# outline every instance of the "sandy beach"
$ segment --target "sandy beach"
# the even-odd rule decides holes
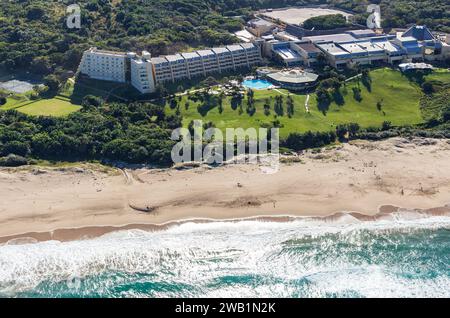
[[[358,141],[322,149],[307,151],[296,157],[284,157],[279,171],[274,174],[264,173],[258,165],[246,164],[227,165],[213,168],[206,166],[187,169],[104,169],[88,164],[63,168],[46,167],[0,168],[0,242],[23,237],[31,237],[38,240],[58,239],[69,240],[101,235],[114,230],[134,228],[150,229],[155,227],[185,220],[214,220],[282,216],[329,216],[338,213],[352,213],[358,217],[389,213],[400,208],[432,213],[450,214],[450,140],[394,138],[378,142]]]

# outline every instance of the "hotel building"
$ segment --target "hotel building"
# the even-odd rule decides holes
[[[101,50],[97,50],[96,48],[92,48],[84,52],[79,68],[80,72],[94,79],[117,82],[124,83],[126,82],[127,58],[127,54],[123,53]]]
[[[99,50],[92,48],[84,53],[78,72],[95,79],[124,83],[128,82],[142,93],[150,93],[155,91],[156,85],[163,83],[208,76],[208,74],[226,72],[261,64],[261,57],[260,48],[252,43],[244,43],[222,47],[151,58],[150,54],[144,50],[141,57],[133,53],[121,53]]]

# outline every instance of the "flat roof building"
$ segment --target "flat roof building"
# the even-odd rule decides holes
[[[301,39],[303,40],[307,40],[314,43],[325,42],[331,42],[329,41],[336,42],[347,42],[356,40],[357,39],[350,34],[346,33],[339,33],[337,34],[326,35],[312,36],[308,36]]]

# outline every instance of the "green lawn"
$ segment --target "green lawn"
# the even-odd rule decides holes
[[[48,99],[30,100],[25,97],[25,95],[20,96],[12,97],[7,99],[7,103],[0,107],[1,110],[5,110],[14,109],[29,115],[38,116],[66,116],[71,113],[80,110],[81,106],[74,104],[68,99],[62,96],[57,96],[53,98]]]
[[[391,121],[393,125],[419,124],[423,122],[419,106],[419,100],[421,96],[420,89],[412,83],[398,71],[386,68],[375,70],[371,72],[372,83],[370,92],[364,85],[359,84],[362,91],[362,102],[356,101],[353,96],[352,87],[358,86],[357,81],[347,83],[346,88],[340,89],[345,100],[342,106],[333,102],[325,112],[319,110],[316,99],[315,94],[311,94],[309,104],[310,113],[306,113],[305,106],[306,95],[292,94],[295,106],[294,116],[290,119],[286,115],[277,117],[283,126],[280,130],[280,136],[287,136],[290,132],[321,131],[332,130],[337,124],[353,122],[357,122],[363,127],[380,127],[383,121]],[[224,100],[224,111],[220,114],[217,107],[209,111],[204,117],[198,113],[197,108],[198,104],[189,100],[190,106],[187,111],[184,106],[188,96],[183,96],[180,105],[180,109],[183,116],[183,125],[187,126],[191,120],[196,119],[213,122],[217,128],[222,129],[229,127],[256,128],[265,123],[269,124],[275,120],[272,102],[271,115],[265,116],[263,107],[265,99],[279,95],[279,92],[272,90],[255,90],[256,112],[252,117],[245,112],[246,101],[243,102],[244,113],[239,114],[238,110],[231,109],[229,97]],[[380,112],[377,107],[377,102],[381,102],[382,107]],[[287,90],[280,90],[282,94],[287,94]],[[169,113],[175,111],[166,106]]]
[[[42,115],[49,116],[58,116],[56,117],[66,116],[73,112],[78,111],[81,107],[81,106],[73,104],[70,101],[58,98],[54,98],[50,99],[45,99],[34,102],[28,103],[21,107],[17,109],[26,114],[36,116]]]

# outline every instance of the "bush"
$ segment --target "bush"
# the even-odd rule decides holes
[[[84,109],[88,109],[92,107],[96,108],[102,105],[103,103],[103,99],[99,97],[91,95],[87,95],[83,98],[82,102],[82,105]]]
[[[13,154],[11,154],[3,158],[2,156],[0,159],[0,166],[11,167],[16,167],[26,165],[28,164],[28,160],[25,158],[24,157]]]
[[[6,97],[2,96],[0,96],[0,106],[3,105],[5,105],[7,101]]]
[[[425,81],[421,86],[422,89],[425,94],[432,94],[434,90],[433,88],[433,84],[431,82],[427,81]]]
[[[311,148],[315,148],[324,146],[336,142],[336,134],[333,132],[313,132],[309,131],[303,134],[299,133],[292,133],[280,144],[288,148],[296,151]]]

